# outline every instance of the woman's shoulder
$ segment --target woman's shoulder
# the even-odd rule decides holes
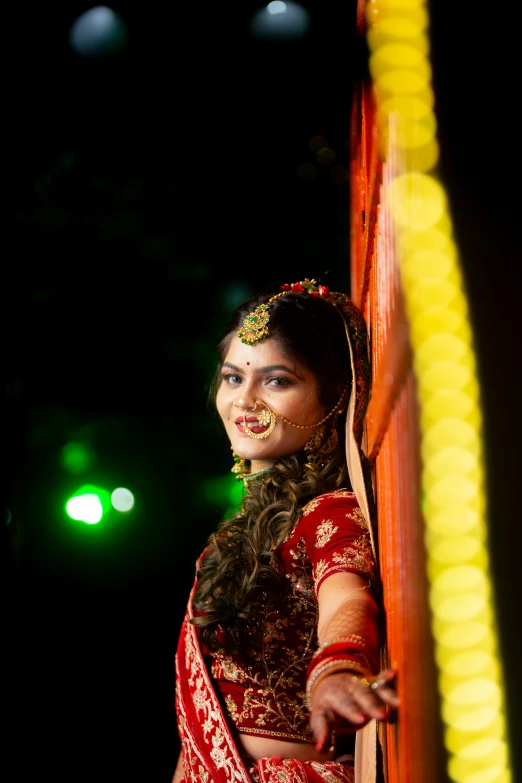
[[[327,510],[331,510],[335,508],[346,510],[359,508],[358,502],[354,492],[344,488],[336,490],[319,495],[306,503],[302,509],[302,516],[305,517],[317,513],[322,513]]]

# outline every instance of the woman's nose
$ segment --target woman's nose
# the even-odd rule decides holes
[[[243,387],[240,392],[236,397],[234,401],[235,407],[242,411],[254,408],[256,400],[256,397],[252,390]]]

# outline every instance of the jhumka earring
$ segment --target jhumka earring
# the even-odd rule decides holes
[[[305,445],[304,450],[307,456],[307,460],[305,464],[306,472],[311,473],[316,472],[331,459],[339,448],[339,440],[337,428],[334,421],[330,433],[327,437],[328,426],[325,424],[315,429],[308,441]],[[338,416],[342,411],[337,411]]]
[[[245,459],[241,458],[236,454],[234,453],[232,448],[234,464],[230,471],[235,474],[235,476],[238,481],[243,481],[246,475],[250,474],[251,470]]]

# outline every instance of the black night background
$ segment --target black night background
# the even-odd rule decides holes
[[[197,554],[234,498],[231,454],[206,395],[216,361],[214,350],[232,306],[260,287],[315,276],[335,290],[349,290],[349,127],[352,85],[366,73],[365,49],[356,36],[355,3],[305,3],[312,23],[299,41],[269,42],[252,38],[248,22],[260,5],[250,1],[230,6],[214,4],[112,4],[125,21],[129,38],[119,54],[87,59],[70,48],[67,35],[75,19],[90,7],[80,4],[10,8],[5,28],[8,75],[4,98],[7,138],[2,169],[7,221],[2,265],[4,334],[4,584],[5,780],[18,783],[42,776],[54,780],[170,783],[178,751],[174,709],[174,651]],[[507,679],[507,698],[513,736],[521,729],[513,694],[521,691],[518,664],[520,511],[515,501],[520,464],[519,319],[520,173],[514,116],[516,40],[508,19],[492,20],[474,4],[437,3],[430,8],[432,53],[442,177],[447,188],[469,296],[481,374],[490,508],[490,545]],[[131,489],[136,505],[129,513],[110,512],[98,526],[74,522],[64,513],[66,500],[83,484]],[[315,152],[326,141],[331,154],[318,160]]]

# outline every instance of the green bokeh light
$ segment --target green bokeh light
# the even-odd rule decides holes
[[[76,521],[81,521],[87,524],[95,524],[101,521],[104,516],[111,507],[110,493],[105,489],[92,485],[83,485],[68,500],[65,507],[67,515],[72,519]]]
[[[94,455],[92,449],[84,443],[73,441],[68,443],[62,448],[61,455],[61,461],[64,468],[70,472],[78,474],[86,470],[92,464]]]
[[[225,475],[212,478],[205,481],[203,489],[205,500],[213,506],[222,509],[223,518],[229,518],[237,513],[240,504],[244,493],[244,488],[242,483],[238,481],[232,474],[225,474]]]

